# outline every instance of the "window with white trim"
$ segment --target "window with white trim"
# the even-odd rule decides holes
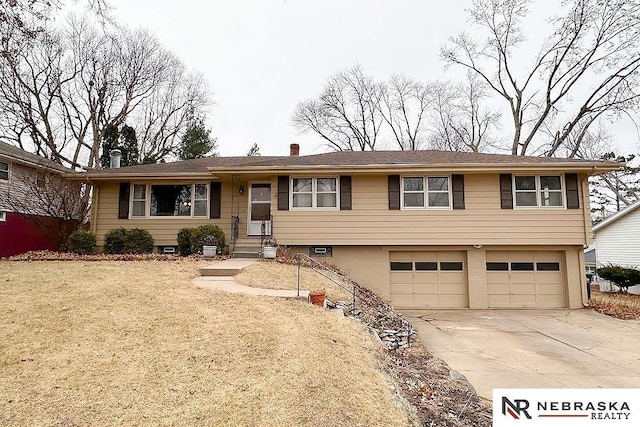
[[[133,184],[131,217],[198,217],[203,218],[208,217],[209,203],[209,191],[208,184],[204,183],[194,183],[192,184],[173,184],[169,185],[161,184]]]
[[[146,198],[147,188],[146,184],[133,184],[133,189],[132,210],[131,217],[146,217]]]
[[[408,177],[403,177],[401,189],[402,205],[403,209],[449,209],[451,205],[450,176],[410,176]]]
[[[5,162],[1,162],[0,160],[0,180],[9,180],[9,164]]]
[[[4,211],[0,211],[0,222],[5,222],[7,217],[6,212]]]
[[[292,178],[291,183],[291,191],[292,209],[338,209],[338,177],[318,177],[314,178],[308,177],[302,177],[300,178]]]
[[[562,175],[534,175],[520,176],[516,175],[514,178],[514,195],[515,207],[564,207],[563,195],[562,180]]]

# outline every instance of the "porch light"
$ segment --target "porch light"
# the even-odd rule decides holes
[[[240,186],[239,189],[239,194],[242,195],[244,194],[244,190],[243,186]]]

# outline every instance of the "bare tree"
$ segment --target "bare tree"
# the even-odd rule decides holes
[[[429,85],[415,80],[405,76],[396,74],[391,76],[387,84],[382,86],[382,100],[378,104],[381,114],[392,134],[400,150],[418,150],[426,144],[426,121],[428,110],[433,105],[433,88]]]
[[[481,152],[498,145],[499,139],[494,132],[500,128],[500,114],[483,105],[487,97],[486,86],[482,80],[474,74],[468,72],[466,84],[454,84],[450,82],[438,82],[434,88],[434,107],[430,118],[433,129],[430,136],[430,146],[439,150]]]
[[[564,151],[576,155],[588,128],[605,115],[614,117],[637,106],[640,95],[639,78],[640,56],[640,2],[636,0],[569,0],[561,3],[563,15],[551,18],[552,33],[547,36],[540,49],[525,72],[520,74],[515,56],[525,41],[524,21],[529,12],[530,0],[474,0],[470,18],[481,30],[476,33],[485,38],[479,41],[464,33],[452,38],[448,46],[443,47],[441,53],[444,60],[473,71],[508,105],[513,126],[513,138],[509,149],[513,155],[526,155],[537,151],[547,156],[554,156],[572,140],[573,149]],[[552,137],[544,138],[544,128]],[[586,130],[576,134],[575,129]]]
[[[590,197],[591,203],[592,219],[597,222],[605,218],[609,215],[619,211],[629,206],[640,199],[640,167],[637,165],[636,156],[633,154],[626,156],[618,156],[613,152],[609,152],[600,157],[604,160],[611,160],[626,163],[625,167],[618,171],[610,172],[590,178]]]
[[[338,73],[328,79],[320,96],[316,99],[312,99],[302,102],[297,105],[292,118],[293,124],[298,131],[305,133],[311,131],[317,133],[326,143],[331,148],[338,151],[349,150],[375,150],[384,120],[381,113],[380,104],[383,93],[381,86],[373,81],[371,77],[365,76],[360,67],[357,65]]]
[[[81,225],[86,222],[89,210],[88,185],[78,181],[70,181],[64,178],[59,174],[43,168],[36,171],[28,169],[15,168],[12,185],[8,187],[6,192],[0,192],[0,204],[19,214],[59,248],[64,249],[69,236]]]
[[[32,43],[24,45],[1,58],[0,79],[0,128],[5,138],[15,145],[74,168],[95,167],[99,164],[101,142],[104,129],[111,125],[120,126],[127,120],[137,128],[141,157],[153,156],[159,159],[175,151],[185,127],[188,113],[201,111],[208,103],[208,94],[202,77],[188,73],[181,61],[163,48],[155,38],[146,31],[99,27],[84,17],[70,19],[63,32],[47,30],[37,34]]]

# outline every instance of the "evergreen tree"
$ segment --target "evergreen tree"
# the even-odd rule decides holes
[[[204,121],[201,117],[197,117],[190,123],[182,139],[178,153],[180,160],[186,160],[206,157],[213,152],[212,156],[217,156],[217,153],[213,151],[216,149],[216,140],[211,138],[210,134],[211,130],[205,128]]]
[[[117,126],[112,124],[108,124],[104,129],[102,139],[102,154],[100,158],[100,164],[101,168],[109,169],[110,165],[110,152],[114,149],[118,148],[119,131]]]
[[[135,129],[125,124],[121,129],[119,138],[120,142],[120,148],[122,152],[121,166],[129,166],[139,164],[139,153],[137,139]]]
[[[254,143],[252,147],[250,149],[247,154],[247,156],[261,156],[259,147],[257,143]]]

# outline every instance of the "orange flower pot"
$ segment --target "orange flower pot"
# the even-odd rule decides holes
[[[324,306],[325,294],[324,292],[312,292],[309,294],[309,298],[312,304],[317,305],[322,307]]]

